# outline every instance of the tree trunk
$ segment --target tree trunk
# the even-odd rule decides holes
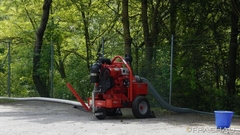
[[[87,64],[87,68],[90,69],[90,64],[91,50],[90,35],[89,37],[88,23],[87,19],[85,15],[85,12],[83,11],[81,11],[82,16],[84,25],[84,32],[86,45],[87,59],[86,60]]]
[[[147,9],[148,5],[147,0],[142,0],[142,20],[143,32],[145,45],[146,49],[145,48],[146,58],[146,65],[149,65],[151,63],[153,55],[152,42],[151,44],[150,38],[149,25],[148,20]]]
[[[156,6],[154,8],[151,18],[151,34],[150,31],[150,27],[148,21],[148,4],[148,0],[142,0],[141,7],[142,5],[142,22],[144,38],[145,45],[146,49],[145,48],[146,58],[146,63],[148,66],[151,62],[153,57],[153,47],[157,40],[157,36],[159,33],[157,20],[158,14],[158,9],[160,5],[160,0],[157,0],[156,2]]]
[[[62,79],[67,78],[64,66],[64,59],[62,59],[61,49],[60,48],[60,44],[58,43],[56,44],[57,48],[57,54],[59,58],[58,63],[56,61],[57,69],[59,72]]]
[[[124,43],[125,41],[124,53],[127,54],[131,55],[131,49],[132,39],[130,33],[129,25],[129,21],[128,6],[128,0],[122,0],[122,20],[124,31]]]
[[[231,0],[231,3],[232,7],[231,6],[232,9],[235,13],[238,18],[240,18],[240,1],[238,0]]]
[[[91,53],[91,48],[90,37],[88,28],[89,24],[88,19],[86,16],[86,14],[89,14],[84,12],[88,12],[83,9],[87,8],[89,7],[84,7],[84,5],[82,1],[77,2],[73,0],[72,1],[80,12],[81,13],[84,27],[84,32],[86,47],[86,51],[87,55],[86,53],[87,57],[86,55],[87,68],[90,69],[90,65]],[[91,2],[90,0],[90,2],[89,5]]]
[[[41,57],[40,57],[42,45],[44,33],[45,32],[49,17],[49,11],[51,6],[52,0],[44,0],[43,8],[43,12],[40,25],[37,31],[36,36],[36,40],[34,48],[33,65],[33,72],[32,74],[34,83],[38,92],[41,97],[50,97],[49,92],[47,91],[45,82],[43,82],[41,78],[41,74],[38,73],[38,71],[40,68],[40,61]]]
[[[238,41],[237,39],[239,31],[238,30],[238,17],[234,11],[232,11],[231,20],[231,36],[229,48],[229,60],[228,77],[228,83],[227,81],[228,93],[230,95],[235,95],[236,93],[235,83],[236,79],[236,69],[237,71],[236,64],[237,57]]]
[[[175,0],[170,0],[170,27],[171,35],[174,35],[175,37],[176,31],[176,21],[177,23],[176,14],[177,14],[176,7],[175,2],[176,4]]]

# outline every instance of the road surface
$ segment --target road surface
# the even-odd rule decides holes
[[[193,114],[187,114],[171,113],[167,111],[156,113],[157,118],[137,119],[133,116],[130,109],[122,109],[123,116],[113,117],[108,117],[103,120],[98,120],[90,113],[84,112],[69,105],[57,103],[38,101],[14,101],[16,102],[0,103],[0,134],[3,135],[149,135],[147,134],[156,135],[162,134],[163,135],[202,135],[224,135],[229,134],[236,135],[240,135],[240,118],[233,118],[232,123],[230,128],[225,130],[218,130],[215,126],[215,119],[213,115]]]

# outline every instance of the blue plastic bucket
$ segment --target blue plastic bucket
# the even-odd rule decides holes
[[[229,128],[231,124],[232,117],[234,113],[235,112],[229,111],[214,111],[215,115],[215,123],[218,129],[220,129]]]

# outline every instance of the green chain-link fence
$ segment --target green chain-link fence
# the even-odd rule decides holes
[[[162,42],[155,42],[155,47],[152,48],[152,58],[150,62],[145,60],[145,48],[134,45],[131,49],[133,59],[132,66],[134,74],[148,79],[153,85],[158,92],[168,103],[171,97],[171,104],[180,107],[187,107],[197,109],[210,111],[216,108],[221,108],[225,102],[221,99],[228,98],[225,91],[226,89],[226,73],[228,61],[229,39],[231,34],[227,33],[223,35],[211,36],[173,37],[162,37]],[[31,47],[17,45],[19,44],[12,43],[10,47],[11,51],[9,53],[8,42],[0,42],[0,60],[1,64],[0,71],[0,96],[9,96],[9,92],[11,92],[11,96],[17,97],[32,96],[38,96],[37,92],[32,80],[32,63],[33,51]],[[51,94],[50,95],[57,98],[74,99],[74,97],[69,91],[66,86],[67,81],[71,83],[81,96],[85,99],[90,96],[93,86],[89,80],[89,73],[85,61],[73,53],[68,55],[68,59],[64,63],[67,78],[62,79],[58,71],[58,67],[57,63],[60,58],[55,51],[51,51],[51,44],[41,50],[45,53],[44,60],[48,61],[43,68],[46,70],[41,70],[38,72],[44,74],[43,80],[45,80],[47,88]],[[106,44],[105,49],[105,56],[111,59],[116,55],[124,55],[116,52],[123,52],[123,48],[119,48],[120,45],[116,44]],[[237,93],[239,93],[240,80],[239,82],[240,74],[238,70],[237,75],[236,88]],[[151,95],[148,96],[152,106],[160,106]],[[238,94],[235,97],[234,104],[239,104],[239,99]],[[240,58],[238,50],[237,68],[239,69]],[[171,58],[173,58],[173,63],[171,66]],[[8,70],[9,65],[12,67]],[[171,46],[173,51],[171,54]]]

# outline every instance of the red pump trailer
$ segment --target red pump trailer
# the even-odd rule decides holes
[[[133,115],[137,118],[146,118],[150,116],[150,105],[148,99],[145,97],[148,93],[147,87],[147,83],[141,82],[140,77],[134,76],[131,68],[130,64],[132,60],[131,56],[126,55],[124,60],[121,56],[116,56],[111,60],[106,58],[100,57],[98,61],[91,67],[90,75],[90,79],[91,83],[94,83],[94,89],[92,93],[92,97],[89,98],[87,105],[86,105],[74,89],[69,83],[67,85],[70,90],[87,111],[92,110],[93,114],[99,119],[103,119],[107,116],[115,115],[119,113],[120,108],[132,108]]]

